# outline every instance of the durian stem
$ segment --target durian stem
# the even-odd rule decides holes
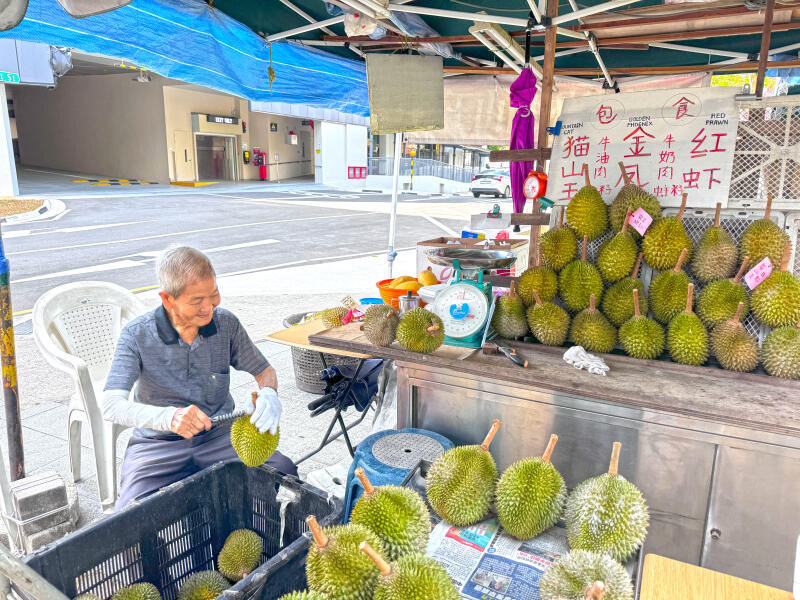
[[[716,208],[714,222],[714,227],[719,227],[720,225],[720,219],[722,203],[716,203]]]
[[[617,477],[619,473],[619,461],[621,449],[621,442],[614,442],[612,448],[612,453],[609,467],[608,474],[613,477]]]
[[[791,242],[787,242],[784,248],[781,258],[781,271],[785,272],[788,270],[788,266],[791,255]]]
[[[581,255],[581,262],[586,262],[587,258],[588,236],[589,235],[585,235],[583,239],[583,245]]]
[[[740,322],[742,315],[744,304],[741,300],[738,304],[734,319],[736,322]]]
[[[552,454],[554,450],[558,440],[558,435],[554,434],[551,434],[548,444],[542,457],[543,462],[550,462]]]
[[[743,261],[733,281],[733,282],[738,284],[741,279],[746,271],[749,264],[750,260],[749,256],[746,256]]]
[[[622,176],[626,185],[630,183],[630,179],[624,164],[621,160],[618,164],[621,171]]]
[[[686,310],[684,311],[688,314],[692,313],[694,287],[693,282],[688,284],[687,293]]]
[[[585,185],[590,187],[591,183],[591,182],[589,174],[589,169],[588,164],[584,163],[582,169],[584,175],[585,181]]]
[[[585,596],[585,600],[602,600],[605,596],[606,592],[606,588],[605,584],[601,581],[595,581],[587,590]]]
[[[516,287],[516,283],[517,282],[513,281],[510,284],[509,291],[509,295],[508,293],[509,298],[513,300],[516,296],[516,292],[515,287]]]
[[[357,477],[361,483],[364,490],[364,495],[368,496],[372,495],[375,490],[375,488],[371,483],[367,477],[363,468],[359,467],[355,471],[354,473]]]
[[[639,291],[637,287],[632,290],[633,296],[635,316],[639,317],[641,316],[640,311],[640,307],[638,293]]]
[[[771,207],[773,199],[772,193],[768,193],[766,206],[764,216],[764,220],[769,220],[770,218]]]
[[[306,519],[306,523],[312,534],[315,543],[318,548],[325,548],[329,542],[329,538],[325,533],[317,521],[315,515],[309,515]]]
[[[537,306],[542,305],[542,302],[539,295],[537,290],[533,288],[532,293],[533,295]]]
[[[433,336],[437,334],[435,333],[440,329],[439,325],[435,323],[430,326],[426,328],[426,332]]]
[[[688,195],[687,191],[682,194],[682,200],[678,214],[676,215],[678,220],[682,221],[683,216],[686,206]]]
[[[683,248],[680,255],[678,260],[674,268],[674,273],[680,273],[682,269],[683,264],[685,261],[688,254],[688,248]]]
[[[385,314],[384,318],[387,319],[388,319],[392,316],[393,312],[392,310],[388,310]]]
[[[484,451],[488,451],[491,444],[501,425],[501,421],[496,419],[495,419],[490,430],[487,435],[480,447]]]
[[[639,252],[631,274],[632,279],[636,279],[638,278],[638,274],[641,264],[643,257],[643,253]]]
[[[359,549],[363,552],[376,564],[383,575],[389,575],[392,570],[390,565],[365,541],[362,541],[359,545]]]
[[[596,299],[595,294],[590,294],[590,299],[589,312],[592,313],[596,312]]]
[[[632,207],[628,207],[626,215],[621,231],[624,235],[627,231],[627,230],[632,212]]]

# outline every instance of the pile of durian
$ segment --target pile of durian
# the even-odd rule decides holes
[[[677,363],[697,366],[706,364],[712,355],[723,368],[739,372],[753,372],[761,363],[768,374],[788,379],[800,379],[800,281],[787,270],[792,247],[787,234],[769,218],[773,198],[769,194],[764,217],[748,225],[738,244],[720,224],[721,204],[717,204],[714,222],[695,246],[682,221],[688,194],[684,194],[678,214],[663,218],[660,204],[653,195],[631,183],[620,163],[625,183],[608,207],[590,180],[584,164],[585,183],[562,212],[559,225],[541,236],[537,265],[523,272],[510,292],[498,299],[492,325],[501,336],[512,339],[530,335],[542,344],[561,346],[567,343],[583,346],[588,352],[608,352],[620,346],[631,357],[651,360],[661,358],[665,352]],[[767,257],[775,267],[771,275],[750,292],[742,279],[747,270]],[[761,346],[741,323],[749,313],[772,330]],[[628,225],[630,215],[640,207],[654,219],[643,237]],[[615,234],[600,245],[594,265],[586,259],[588,242],[606,236],[610,229]],[[639,275],[643,260],[655,271],[647,291]]]

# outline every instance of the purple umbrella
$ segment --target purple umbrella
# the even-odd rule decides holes
[[[513,119],[511,132],[510,149],[534,149],[534,129],[535,119],[530,107],[536,93],[537,78],[530,68],[525,68],[510,87],[510,107],[518,109]],[[523,213],[526,201],[523,191],[524,181],[533,166],[533,162],[510,162],[510,173],[514,213]]]

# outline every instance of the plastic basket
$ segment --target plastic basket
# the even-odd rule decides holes
[[[321,372],[325,367],[319,352],[300,348],[292,347],[291,352],[296,385],[301,391],[317,394],[323,393],[325,388],[325,382],[321,380]],[[359,358],[345,357],[332,354],[324,353],[325,361],[328,367],[333,365],[342,366],[358,366]],[[289,327],[300,322],[307,313],[296,313],[286,318],[283,323],[284,327]]]
[[[249,468],[235,460],[220,463],[165,488],[117,513],[69,535],[26,558],[25,562],[68,597],[90,592],[105,600],[122,587],[138,582],[149,582],[157,586],[164,600],[176,600],[182,582],[192,573],[215,568],[217,555],[230,531],[242,528],[254,530],[262,537],[264,551],[261,565],[247,577],[231,587],[219,598],[273,600],[288,592],[305,588],[305,559],[310,541],[304,519],[313,513],[324,527],[337,523],[341,512],[341,503],[320,490],[267,467]],[[278,500],[278,489],[291,500],[284,503]],[[21,598],[31,598],[18,589],[14,590]]]
[[[382,280],[376,283],[379,293],[385,304],[391,305],[395,309],[399,309],[398,299],[401,297],[406,296],[409,290],[397,289],[390,288],[389,285],[393,279],[388,279]],[[419,296],[418,291],[414,290],[410,290],[412,292],[412,296],[417,297]],[[420,305],[421,307],[426,305],[425,301],[420,300]]]

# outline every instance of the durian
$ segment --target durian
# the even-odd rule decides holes
[[[544,265],[557,272],[562,269],[577,256],[578,250],[578,246],[577,239],[573,230],[569,227],[565,227],[563,222],[564,218],[565,210],[562,209],[559,216],[559,226],[549,230],[540,237],[540,252]]]
[[[701,320],[692,311],[694,285],[690,283],[688,287],[685,311],[677,315],[670,321],[667,334],[667,346],[673,361],[682,364],[699,366],[705,363],[708,356],[708,334]]]
[[[634,308],[634,316],[619,328],[619,341],[626,353],[634,358],[650,360],[658,358],[663,352],[665,344],[665,335],[663,327],[654,321],[641,314],[638,295],[639,289],[632,289]]]
[[[587,480],[577,486],[568,498],[566,510],[566,520],[568,541],[572,550],[583,550],[607,554],[622,563],[640,547],[646,535],[649,521],[649,512],[641,492],[632,484],[619,475],[618,468],[621,444],[614,441],[611,461],[608,473]]]
[[[347,308],[343,307],[335,307],[326,309],[316,314],[314,318],[317,319],[321,319],[327,328],[335,328],[344,325],[343,321],[349,312]]]
[[[562,346],[566,338],[570,323],[570,318],[567,312],[559,306],[550,302],[542,302],[537,290],[532,290],[535,300],[535,304],[529,307],[527,311],[528,323],[532,333],[540,343],[553,346]]]
[[[761,352],[763,365],[766,371],[771,375],[786,379],[795,380],[800,379],[800,323],[792,326],[782,327],[772,330],[762,344]]]
[[[218,556],[218,571],[232,582],[238,582],[252,572],[259,564],[263,550],[263,542],[258,533],[247,529],[238,529],[229,534]]]
[[[666,217],[653,224],[646,233],[642,242],[642,249],[646,262],[655,270],[665,270],[673,268],[676,264],[683,250],[687,249],[688,254],[686,260],[691,258],[693,246],[691,239],[686,232],[682,222],[683,215],[686,207],[687,194],[683,193],[681,206],[677,215],[673,217]]]
[[[529,332],[526,314],[526,306],[521,298],[515,291],[516,282],[511,281],[508,294],[501,296],[497,299],[491,325],[501,337],[511,339],[524,336]],[[389,557],[391,561],[394,557]]]
[[[305,520],[314,540],[310,546],[306,560],[306,577],[309,590],[332,600],[372,600],[379,573],[378,569],[372,561],[359,550],[359,545],[366,540],[372,547],[383,553],[383,545],[377,535],[362,525],[352,523],[342,526],[335,526],[322,529],[313,514]]]
[[[562,300],[568,309],[574,312],[578,312],[588,307],[590,296],[594,295],[599,302],[603,293],[603,284],[601,275],[595,266],[586,261],[588,238],[584,236],[581,258],[568,264],[559,274],[559,287]]]
[[[524,271],[518,278],[516,291],[527,307],[531,306],[534,302],[532,290],[536,289],[543,301],[547,302],[553,299],[556,295],[558,291],[558,278],[552,269],[541,265],[542,255],[541,249],[537,254],[536,265]]]
[[[652,280],[648,291],[650,307],[655,320],[664,325],[668,324],[672,318],[681,312],[686,305],[686,293],[690,278],[681,270],[689,251],[684,247],[676,264],[673,269],[660,272]]]
[[[745,303],[740,302],[736,312],[734,318],[723,322],[716,326],[710,336],[710,342],[713,353],[721,365],[728,370],[740,372],[750,372],[758,366],[759,360],[759,350],[757,341],[749,334],[740,321]]]
[[[430,353],[436,350],[443,344],[445,335],[443,322],[438,315],[423,308],[415,308],[405,313],[401,319],[396,332],[397,341],[408,350],[421,353]]]
[[[498,481],[496,492],[496,506],[499,522],[509,534],[519,539],[531,539],[556,524],[563,512],[567,497],[567,489],[563,478],[550,461],[551,456],[559,437],[553,433],[542,457],[528,458],[515,462],[507,468]]]
[[[450,577],[442,565],[432,558],[420,553],[408,554],[389,564],[385,561],[381,555],[372,548],[368,542],[362,542],[360,548],[378,568],[380,573],[375,590],[374,600],[459,600],[459,594]]]
[[[93,593],[89,592],[78,595],[72,600],[102,600],[99,596]]]
[[[691,267],[695,277],[699,282],[706,283],[720,279],[729,278],[734,274],[738,261],[739,253],[736,244],[729,234],[720,225],[721,203],[717,203],[713,227],[708,228],[697,245]]]
[[[585,180],[585,186],[580,189],[570,201],[566,209],[566,216],[568,224],[573,228],[579,238],[587,237],[591,240],[597,239],[605,233],[608,227],[607,209],[600,193],[591,183],[589,176],[588,165],[584,164],[583,169]]]
[[[573,319],[570,332],[570,338],[577,345],[581,346],[589,352],[597,352],[608,353],[617,345],[617,330],[595,306],[595,297],[593,293],[590,297],[590,305]]]
[[[581,550],[573,550],[559,558],[545,571],[540,580],[539,591],[542,600],[633,600],[634,594],[631,579],[623,566],[609,556]]]
[[[362,328],[366,337],[372,344],[383,347],[388,347],[395,341],[397,328],[400,320],[398,312],[390,306],[384,304],[371,306],[366,310],[364,322]]]
[[[787,271],[791,250],[791,244],[787,243],[784,250],[779,271],[775,271],[752,291],[752,310],[757,319],[769,327],[774,328],[793,325],[800,320],[800,281]]]
[[[699,295],[697,306],[697,314],[708,329],[712,329],[717,325],[733,317],[740,302],[744,304],[744,315],[749,311],[750,301],[744,285],[741,280],[749,264],[749,257],[745,257],[738,271],[733,279],[719,279],[708,284]]]
[[[219,572],[208,570],[198,572],[191,575],[184,581],[180,588],[178,595],[178,600],[212,600],[217,597],[230,587],[230,583]]]
[[[258,430],[255,425],[250,422],[250,415],[246,415],[237,419],[232,423],[230,433],[231,444],[242,462],[249,467],[261,466],[276,451],[280,438],[280,429],[273,435],[268,431],[262,434]],[[251,400],[255,403],[258,394],[253,391]]]
[[[654,222],[658,221],[662,214],[662,208],[656,197],[631,182],[624,164],[620,161],[619,165],[624,181],[624,185],[617,194],[615,198],[608,208],[610,226],[616,232],[621,230],[625,221],[626,213],[629,209],[633,212],[640,208],[646,211],[652,218]],[[641,238],[640,234],[633,229],[631,233],[636,240]]]
[[[417,552],[424,553],[427,547],[431,524],[428,509],[424,501],[417,492],[409,488],[390,485],[375,487],[370,483],[363,469],[359,467],[354,471],[365,491],[355,505],[350,516],[350,522],[360,524],[368,528],[382,540],[385,554],[388,560],[393,561],[404,555]]]
[[[781,256],[785,246],[790,240],[788,235],[774,222],[770,218],[772,195],[768,194],[764,217],[750,224],[743,233],[740,240],[740,256],[742,260],[746,256],[750,257],[751,264],[756,265],[768,256],[773,265],[780,264]]]
[[[457,446],[446,451],[435,460],[426,476],[426,489],[428,502],[436,513],[443,519],[458,527],[466,527],[483,519],[488,512],[494,497],[498,475],[497,466],[489,451],[489,447],[501,424],[499,420],[495,420],[490,431],[481,445]]]
[[[640,308],[643,315],[648,313],[648,302],[644,292],[644,286],[638,275],[643,255],[640,251],[630,275],[611,286],[604,294],[602,302],[602,311],[614,326],[619,327],[630,319],[634,314],[634,307],[631,294],[632,290],[637,289],[639,293]]]
[[[140,582],[124,587],[119,590],[112,596],[112,600],[161,600],[161,596],[157,587],[150,583],[144,582]]]
[[[305,591],[295,591],[285,595],[281,596],[278,600],[327,600],[321,595],[307,590]]]
[[[603,278],[609,282],[616,282],[628,275],[636,261],[638,251],[638,247],[628,227],[628,221],[631,213],[628,211],[623,228],[612,238],[606,241],[601,247],[598,253],[596,264]]]

